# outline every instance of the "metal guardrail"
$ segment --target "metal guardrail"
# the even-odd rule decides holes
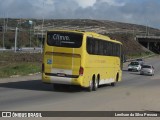
[[[135,58],[131,59],[128,59],[124,62],[128,62],[135,61],[137,59],[145,59],[150,57],[155,56],[155,54],[151,54],[153,55],[150,55],[142,57]]]
[[[154,39],[160,39],[160,36],[141,36],[139,35],[135,37],[139,38],[143,38]]]

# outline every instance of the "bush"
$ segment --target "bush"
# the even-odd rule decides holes
[[[8,42],[5,43],[5,48],[7,49],[11,49],[12,47],[12,43]]]

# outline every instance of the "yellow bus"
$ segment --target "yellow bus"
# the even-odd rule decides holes
[[[111,40],[109,37],[95,33],[91,32],[73,31],[61,30],[57,30],[59,31],[47,31],[47,33],[44,44],[43,60],[42,67],[42,81],[45,83],[52,83],[55,88],[61,84],[73,85],[77,85],[88,89],[88,91],[93,91],[97,90],[98,87],[103,84],[110,84],[114,86],[116,82],[121,81],[122,75],[122,43],[115,40]]]

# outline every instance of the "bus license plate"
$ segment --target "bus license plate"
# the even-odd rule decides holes
[[[63,73],[57,73],[57,76],[61,77],[65,77],[65,74]]]

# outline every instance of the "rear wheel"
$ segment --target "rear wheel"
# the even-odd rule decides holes
[[[88,88],[87,87],[87,91],[91,92],[93,89],[93,80],[91,80]]]
[[[93,76],[91,81],[90,82],[88,89],[89,92],[94,91],[96,91],[98,87],[98,79],[95,79],[95,76]]]
[[[98,80],[96,79],[97,80],[93,80],[93,91],[96,91],[98,87]]]

